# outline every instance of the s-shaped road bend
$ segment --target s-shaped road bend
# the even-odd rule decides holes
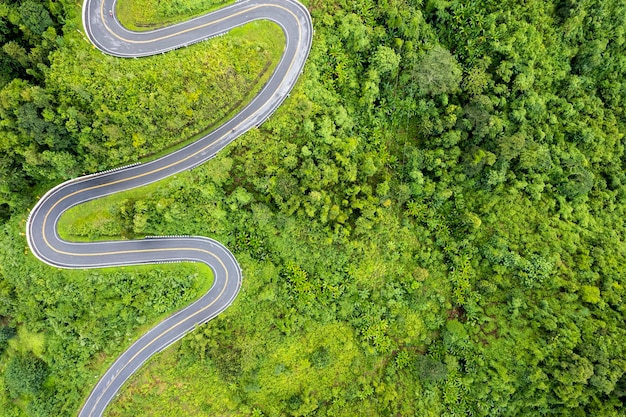
[[[295,0],[244,0],[209,14],[172,26],[148,32],[131,32],[124,28],[110,12],[115,10],[115,0],[85,0],[83,7],[83,23],[85,32],[93,44],[104,53],[119,57],[141,57],[162,53],[226,33],[233,28],[255,20],[270,20],[279,25],[285,33],[286,43],[283,54],[273,74],[262,89],[243,110],[218,128],[190,145],[151,162],[70,180],[52,189],[42,197],[31,211],[27,224],[26,236],[33,254],[43,262],[58,268],[96,268],[178,261],[203,262],[211,267],[215,276],[213,286],[203,297],[159,323],[122,354],[101,378],[80,410],[79,417],[93,417],[102,415],[106,407],[133,373],[152,356],[178,340],[198,324],[211,320],[231,304],[241,288],[241,271],[234,256],[219,242],[203,237],[163,237],[138,240],[93,242],[89,243],[64,241],[57,233],[57,223],[62,213],[72,207],[87,201],[151,183],[202,164],[246,131],[264,122],[288,95],[302,71],[310,49],[313,31],[311,18],[306,8]]]

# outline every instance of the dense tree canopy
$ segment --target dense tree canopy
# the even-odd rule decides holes
[[[62,234],[71,239],[130,238],[154,234],[191,234],[215,237],[234,251],[244,271],[244,291],[223,316],[202,327],[154,362],[130,385],[110,415],[354,415],[501,416],[550,415],[623,415],[626,396],[626,314],[624,309],[626,252],[624,151],[626,84],[624,3],[620,1],[476,1],[472,2],[380,0],[328,1],[309,1],[316,31],[310,58],[300,83],[276,114],[207,164],[154,185],[76,208],[62,220]],[[71,3],[25,1],[0,5],[3,77],[0,81],[0,211],[0,313],[17,332],[1,353],[0,408],[15,416],[72,415],[108,362],[161,315],[191,300],[202,288],[202,273],[187,266],[72,272],[51,270],[24,252],[23,221],[37,193],[70,176],[132,161],[187,138],[229,113],[268,69],[272,46],[239,33],[163,57],[129,62],[100,56],[77,33],[79,12]],[[158,82],[169,73],[185,77],[185,85]],[[217,62],[231,64],[226,73],[205,72]],[[34,377],[21,387],[13,377],[23,372]],[[177,63],[182,55],[197,59],[188,65]]]

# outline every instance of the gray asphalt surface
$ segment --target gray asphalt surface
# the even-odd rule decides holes
[[[215,240],[202,237],[157,237],[140,240],[95,242],[89,243],[64,241],[57,234],[57,222],[62,213],[75,205],[107,195],[148,184],[202,164],[246,131],[263,123],[288,95],[303,69],[311,45],[313,30],[310,15],[304,6],[293,0],[245,0],[210,14],[176,25],[154,31],[137,33],[126,30],[109,11],[115,9],[115,0],[85,0],[83,7],[83,23],[85,32],[93,44],[105,53],[120,57],[139,57],[153,55],[189,45],[227,32],[233,28],[255,20],[266,19],[276,23],[283,29],[286,39],[285,50],[275,71],[260,93],[238,114],[214,131],[184,148],[151,162],[78,178],[59,185],[44,195],[32,210],[28,219],[26,232],[28,243],[34,255],[47,264],[62,268],[94,268],[166,262],[187,261],[203,262],[211,267],[215,276],[214,284],[207,294],[189,306],[164,320],[142,337],[120,356],[99,381],[80,411],[79,417],[100,416],[126,380],[150,357],[179,339],[197,325],[211,320],[231,304],[241,288],[241,271],[236,260],[229,250]]]

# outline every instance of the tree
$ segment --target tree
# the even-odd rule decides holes
[[[439,361],[430,357],[430,356],[423,355],[418,357],[415,364],[416,370],[418,375],[423,381],[428,382],[434,382],[442,380],[446,378],[447,374],[447,370],[446,365]]]
[[[15,335],[15,331],[16,330],[11,327],[7,326],[0,326],[0,356],[8,346],[8,341]]]
[[[416,64],[413,70],[413,74],[414,82],[418,84],[418,90],[420,95],[427,95],[436,96],[442,94],[458,93],[462,77],[462,71],[460,66],[454,57],[450,52],[439,45],[437,45],[426,52]]]
[[[388,75],[391,77],[395,75],[399,67],[401,57],[395,53],[393,49],[380,44],[372,56],[372,63],[380,75]]]
[[[43,361],[36,357],[29,354],[19,354],[10,359],[7,365],[4,377],[7,389],[12,397],[16,398],[22,396],[36,396],[41,390],[44,382],[47,377],[48,373],[47,365]]]

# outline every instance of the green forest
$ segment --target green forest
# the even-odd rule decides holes
[[[626,184],[624,145],[626,141],[626,5],[622,0],[476,0],[308,0],[316,34],[305,70],[289,99],[260,128],[249,131],[207,164],[158,183],[76,207],[63,216],[60,233],[67,239],[86,240],[185,234],[208,236],[225,244],[236,256],[244,273],[243,290],[230,308],[153,359],[133,378],[107,412],[110,416],[622,416],[626,414]],[[211,285],[211,271],[194,263],[72,271],[47,267],[30,254],[23,231],[30,207],[49,189],[63,180],[162,155],[233,115],[264,83],[280,56],[284,39],[279,28],[268,22],[248,25],[215,39],[152,58],[126,60],[105,56],[90,45],[82,32],[80,4],[66,0],[4,0],[0,5],[0,413],[2,417],[54,417],[75,415],[98,378],[115,357],[162,318],[194,300]],[[164,5],[131,21],[139,29],[183,19],[229,2],[198,0],[176,0],[178,15]],[[129,14],[144,8],[123,0]]]

